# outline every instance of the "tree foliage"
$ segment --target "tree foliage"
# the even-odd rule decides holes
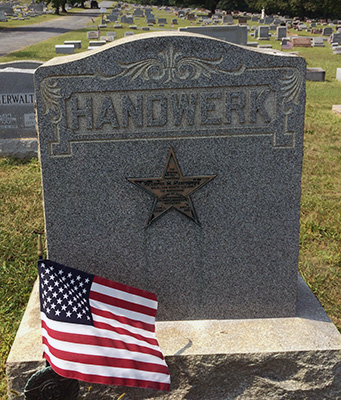
[[[73,6],[78,5],[79,5],[84,8],[84,0],[40,0],[43,1],[47,4],[51,4],[54,9],[55,14],[59,15],[60,11],[67,12],[65,6],[66,8],[66,4],[69,4]]]
[[[159,5],[157,6],[168,5],[186,8],[193,7],[204,8],[212,12],[216,9],[228,10],[231,11],[236,10],[250,12],[260,12],[264,8],[267,15],[275,14],[304,17],[321,18],[332,18],[341,19],[341,0],[135,0],[137,3],[145,5]],[[52,1],[65,1],[63,0],[49,0]]]

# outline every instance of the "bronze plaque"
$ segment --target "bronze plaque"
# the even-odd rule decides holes
[[[155,199],[148,219],[147,226],[166,212],[172,208],[174,208],[189,218],[193,220],[196,224],[200,225],[191,197],[194,192],[198,190],[210,181],[217,175],[203,176],[195,176],[183,177],[181,170],[173,149],[170,148],[165,167],[161,177],[153,178],[128,178],[128,180],[152,195]]]

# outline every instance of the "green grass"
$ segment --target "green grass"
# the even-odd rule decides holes
[[[21,319],[24,310],[26,306],[33,283],[37,276],[36,263],[36,235],[32,232],[43,229],[43,217],[39,165],[37,160],[25,162],[9,159],[0,159],[0,244],[0,339],[0,398],[4,400],[6,391],[5,372],[5,362]]]
[[[321,67],[326,70],[326,82],[307,82],[307,92],[301,209],[301,221],[299,271],[318,298],[335,324],[341,329],[341,298],[340,294],[341,272],[341,207],[340,203],[341,189],[341,136],[341,118],[333,114],[331,110],[333,104],[341,104],[341,83],[335,80],[336,68],[340,66],[341,57],[333,55],[330,48],[327,44],[325,48],[295,48],[306,60],[309,67]],[[35,160],[24,162],[3,158],[0,162],[0,285],[0,399],[6,399],[5,362],[27,302],[36,274],[36,235],[32,232],[43,229],[43,217],[39,163]],[[64,40],[82,40],[83,52],[87,47],[86,32],[91,28],[65,34],[0,58],[0,62],[24,59],[32,59],[47,60],[55,56],[54,45],[63,43]],[[166,16],[168,23],[165,28],[170,28],[171,19],[177,17],[156,9],[154,13],[156,18]],[[281,43],[272,38],[262,43],[269,44],[279,50]],[[123,29],[116,29],[118,39],[130,28],[126,24]],[[103,37],[107,31],[112,31],[113,24],[109,24],[107,28],[101,30]],[[142,19],[135,23],[140,27],[145,24]],[[188,22],[178,19],[180,25],[188,25]],[[142,31],[136,29],[135,34]]]

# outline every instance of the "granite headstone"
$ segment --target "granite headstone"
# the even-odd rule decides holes
[[[277,29],[277,40],[281,40],[281,39],[286,37],[287,35],[287,30],[286,26],[278,26]]]
[[[336,71],[336,80],[340,82],[341,82],[341,68],[337,68]]]
[[[325,27],[327,28],[323,28],[322,31],[322,35],[325,36],[329,36],[333,33],[333,29],[330,27]]]
[[[35,99],[33,81],[33,76],[35,69],[27,69],[8,67],[0,70],[0,139],[34,138],[36,135],[34,111],[34,103]]]
[[[4,11],[2,10],[0,10],[0,22],[7,22],[7,19]]]
[[[330,42],[333,43],[338,43],[340,46],[341,42],[341,33],[334,33],[331,35]]]
[[[0,11],[3,11],[7,16],[11,16],[15,14],[14,13],[13,6],[9,3],[4,3],[0,4]]]
[[[222,18],[222,24],[225,25],[233,25],[234,23],[232,15],[224,15]]]
[[[315,47],[325,47],[324,42],[322,37],[313,37],[312,40],[312,46]]]
[[[180,28],[177,29],[181,32],[188,32],[205,35],[213,38],[218,39],[237,44],[243,45],[247,44],[247,26],[231,25],[223,25],[221,26],[212,26],[196,27],[192,26]]]
[[[311,47],[311,38],[309,37],[302,37],[296,36],[298,37],[292,37],[292,42],[295,47]]]
[[[269,40],[269,27],[267,26],[259,26],[257,30],[258,39],[261,40]]]
[[[179,32],[139,35],[110,44],[92,53],[53,59],[36,70],[35,79],[48,255],[55,261],[156,293],[159,301],[158,320],[182,320],[285,317],[295,315],[296,305],[299,220],[305,91],[304,86],[305,63],[302,58],[277,52],[265,53],[207,37]]]
[[[325,77],[326,71],[319,67],[309,67],[311,68],[307,68],[306,76],[306,80],[308,81],[323,82],[325,81]]]

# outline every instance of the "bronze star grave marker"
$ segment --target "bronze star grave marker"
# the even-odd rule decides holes
[[[128,178],[128,181],[136,185],[155,197],[154,203],[148,219],[147,226],[169,210],[174,208],[189,218],[193,220],[196,224],[200,225],[191,197],[191,195],[217,176],[216,175],[204,176],[195,176],[183,177],[181,170],[173,149],[170,148],[165,167],[161,177],[155,178]]]

